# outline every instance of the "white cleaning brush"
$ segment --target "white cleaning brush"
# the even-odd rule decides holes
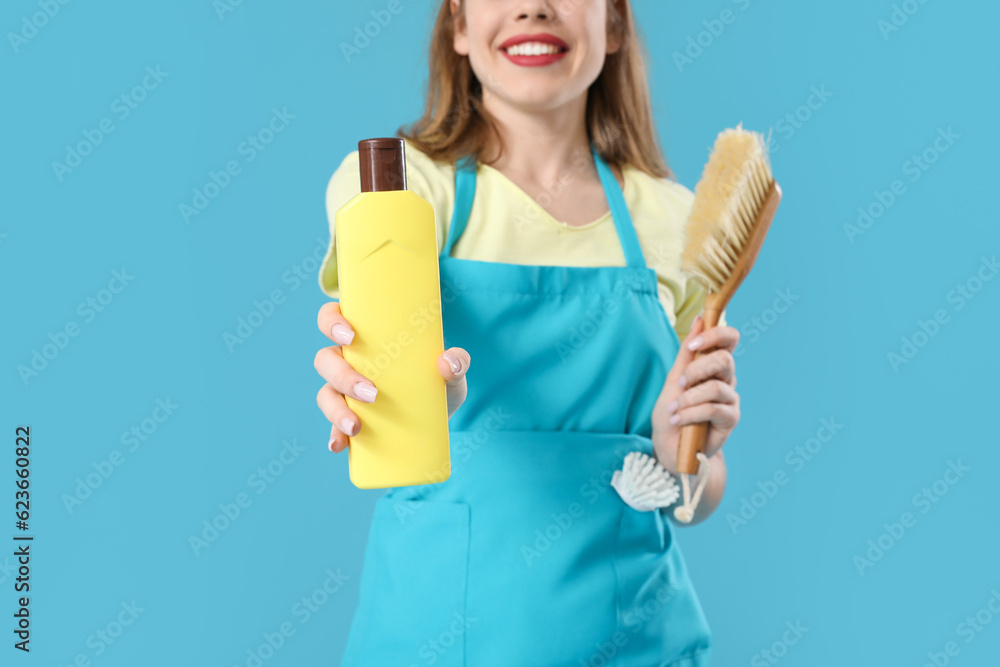
[[[676,502],[679,496],[679,490],[676,482],[667,470],[663,468],[655,458],[640,451],[633,451],[625,456],[622,469],[614,471],[611,483],[626,504],[639,511],[650,511],[669,506]]]

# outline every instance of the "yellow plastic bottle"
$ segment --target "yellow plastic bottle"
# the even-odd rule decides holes
[[[356,370],[372,380],[378,391],[374,403],[366,403],[346,395],[346,404],[360,417],[361,431],[349,440],[348,456],[351,482],[359,488],[369,489],[435,483],[448,479],[451,473],[446,388],[435,362],[444,349],[435,215],[431,205],[406,187],[404,143],[402,139],[382,138],[359,141],[362,190],[335,214],[335,241],[341,311],[356,333],[352,343],[343,347],[343,358]]]

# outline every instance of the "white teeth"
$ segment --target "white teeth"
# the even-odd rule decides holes
[[[538,42],[526,42],[506,48],[509,55],[522,56],[535,56],[553,54],[557,53],[561,50],[557,46],[550,44]]]

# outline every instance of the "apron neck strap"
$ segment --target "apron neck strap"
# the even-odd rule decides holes
[[[446,243],[441,253],[441,257],[450,257],[453,246],[464,231],[471,211],[476,185],[477,161],[471,156],[466,156],[457,162],[455,176],[455,196],[452,219],[450,224]]]
[[[609,166],[598,153],[592,141],[591,148],[599,176],[602,183],[606,198],[614,220],[626,262],[627,266],[635,268],[646,268],[645,261],[622,190]]]
[[[609,166],[600,156],[591,141],[591,149],[595,163],[616,228],[626,261],[627,266],[635,268],[647,268],[641,249],[622,191]],[[471,156],[467,156],[456,164],[455,179],[455,200],[447,240],[441,252],[441,257],[449,257],[455,244],[465,230],[471,211],[476,187],[477,163]]]

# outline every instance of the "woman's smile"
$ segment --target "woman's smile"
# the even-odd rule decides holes
[[[514,36],[504,41],[500,46],[501,52],[513,63],[520,66],[544,66],[561,60],[570,49],[567,43],[554,35],[547,33],[538,33],[534,34],[522,34]]]

